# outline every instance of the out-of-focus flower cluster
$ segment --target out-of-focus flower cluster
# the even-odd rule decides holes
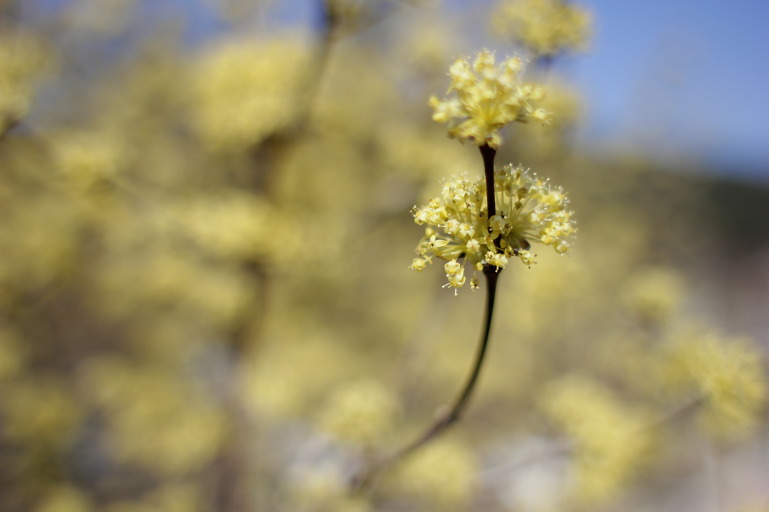
[[[767,378],[759,358],[746,339],[725,339],[713,333],[690,328],[679,333],[666,350],[666,364],[664,370],[669,393],[681,401],[691,400],[702,401],[702,407],[697,418],[706,430],[720,438],[740,438],[754,427],[765,404],[767,389]]]
[[[494,56],[491,52],[485,50],[478,53],[472,63],[466,58],[460,57],[451,65],[449,73],[451,80],[449,92],[455,91],[458,97],[441,100],[434,96],[430,98],[429,102],[434,111],[432,120],[442,123],[448,123],[448,133],[450,137],[469,142],[479,146],[487,145],[497,149],[501,142],[500,129],[511,122],[526,122],[533,121],[547,123],[550,119],[551,114],[537,105],[545,96],[545,90],[539,85],[523,83],[518,79],[523,69],[523,62],[517,57],[509,58],[497,65]]]
[[[486,187],[484,179],[470,181],[464,176],[448,179],[444,185],[441,198],[432,198],[426,205],[413,211],[415,223],[440,228],[440,233],[429,227],[417,247],[418,258],[414,259],[410,268],[421,272],[434,256],[448,261],[445,266],[449,287],[458,288],[465,284],[464,262],[468,262],[474,271],[480,271],[486,264],[500,269],[506,266],[510,258],[517,257],[526,265],[532,265],[535,256],[530,250],[533,242],[553,247],[558,254],[567,253],[575,229],[568,206],[568,198],[562,189],[539,178],[527,169],[507,165],[495,171],[496,214],[489,219],[486,202]],[[477,287],[477,278],[473,277],[470,284]]]
[[[295,119],[305,100],[303,87],[309,65],[307,53],[296,40],[275,40],[257,44],[250,40],[228,42],[214,49],[202,58],[193,76],[192,112],[191,123],[205,144],[213,149],[225,151],[242,150],[254,146],[266,137],[287,126]]]
[[[0,133],[4,132],[7,126],[18,121],[27,113],[34,90],[35,82],[45,67],[50,56],[45,52],[42,44],[31,35],[26,33],[3,30],[0,36]]]
[[[534,55],[542,57],[553,57],[565,52],[585,49],[591,33],[591,16],[584,8],[564,0],[504,0],[498,4],[492,20],[492,27],[500,36],[511,39],[525,47]]]
[[[643,413],[619,401],[604,387],[583,377],[571,376],[555,382],[546,390],[543,400],[543,406],[546,412],[569,436],[572,463],[571,467],[573,486],[569,491],[577,501],[584,503],[595,503],[604,502],[613,497],[637,471],[641,462],[649,452],[649,431],[644,428],[647,420]]]

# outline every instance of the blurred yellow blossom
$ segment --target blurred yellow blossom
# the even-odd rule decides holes
[[[767,393],[767,382],[760,356],[746,338],[723,337],[711,332],[703,332],[693,328],[676,334],[676,338],[665,354],[664,374],[670,393],[682,400],[703,400],[703,406],[700,411],[699,420],[705,430],[720,439],[732,439],[744,437],[760,419],[760,413],[765,404]]]
[[[76,488],[68,486],[57,486],[48,490],[35,508],[33,512],[89,512],[95,509],[88,495],[84,492]]]
[[[21,119],[28,111],[33,93],[34,82],[40,75],[50,58],[44,51],[40,43],[30,36],[20,32],[6,31],[5,26],[0,36],[0,135],[11,124]]]
[[[102,184],[116,177],[127,161],[126,151],[118,136],[96,131],[64,133],[55,138],[52,146],[58,169],[67,181],[77,188],[85,190],[97,185]]]
[[[256,259],[271,260],[286,256],[285,246],[290,245],[291,230],[288,225],[285,215],[281,215],[265,201],[250,194],[231,192],[225,194],[209,195],[177,205],[174,209],[175,218],[185,227],[189,236],[207,253],[224,258],[247,261]]]
[[[641,319],[655,323],[664,323],[672,316],[681,299],[683,292],[683,284],[680,276],[671,269],[660,267],[648,267],[637,270],[628,280],[622,294],[625,303],[632,312],[638,315]]]
[[[114,246],[114,255],[96,268],[99,278],[96,290],[105,297],[120,297],[120,301],[110,300],[103,303],[104,311],[119,316],[135,313],[138,308],[168,308],[174,311],[192,312],[197,320],[223,324],[241,317],[254,299],[255,289],[246,285],[244,271],[236,267],[223,265],[211,266],[207,257],[199,251],[191,250],[192,244],[174,244],[169,242],[179,235],[178,229],[166,235],[167,221],[164,217],[160,223],[164,227],[150,239],[154,242],[148,248],[146,239],[128,240],[122,239],[120,230],[115,230],[114,238],[107,238]],[[209,248],[214,255],[227,247],[219,246]],[[137,282],[143,282],[143,287],[131,286]],[[196,220],[193,215],[188,222]]]
[[[565,0],[502,0],[493,15],[492,26],[499,35],[512,38],[538,56],[552,57],[569,50],[584,50],[591,34],[591,17],[586,10]]]
[[[474,490],[478,468],[478,462],[473,452],[461,443],[444,439],[440,439],[415,453],[404,461],[395,474],[397,486],[429,503],[456,508],[460,508],[468,502]]]
[[[282,328],[283,336],[279,337],[257,354],[244,361],[239,376],[240,382],[247,407],[256,413],[268,417],[283,418],[298,415],[316,405],[331,384],[345,378],[352,378],[351,374],[357,363],[352,355],[332,338],[316,333],[311,336],[298,337],[295,331]]]
[[[523,68],[523,63],[518,57],[508,58],[497,66],[493,54],[485,49],[477,54],[472,64],[467,58],[460,57],[451,65],[449,73],[451,80],[449,92],[455,91],[458,97],[441,100],[434,96],[428,101],[433,110],[433,120],[442,123],[448,123],[448,133],[450,137],[471,142],[479,146],[488,145],[493,148],[498,148],[501,142],[500,129],[511,122],[527,122],[532,120],[547,124],[552,114],[536,106],[545,96],[545,91],[541,86],[519,82],[519,75]]]
[[[551,160],[561,158],[570,150],[570,136],[579,124],[585,113],[584,100],[576,89],[565,84],[548,77],[547,90],[547,95],[540,104],[541,108],[556,113],[546,131],[533,127],[517,131],[516,136],[517,148],[537,156],[541,156]]]
[[[224,42],[203,56],[194,70],[191,110],[193,126],[205,144],[213,150],[230,151],[242,151],[254,146],[270,135],[288,126],[300,111],[304,101],[306,73],[309,62],[306,50],[295,41],[277,38],[269,41],[239,40]]]
[[[322,408],[319,420],[319,425],[326,430],[343,441],[358,445],[369,446],[381,441],[390,434],[399,409],[397,400],[392,391],[376,381],[367,379],[342,384],[329,398]]]
[[[573,497],[584,504],[598,504],[614,497],[620,492],[637,470],[650,446],[649,432],[645,428],[647,419],[646,414],[623,403],[602,385],[588,378],[574,375],[566,377],[549,385],[545,390],[542,403],[543,409],[568,436],[572,445]]]
[[[71,439],[75,435],[84,410],[81,403],[61,385],[60,381],[51,376],[46,377],[39,375],[33,380],[27,378],[14,381],[3,388],[3,401],[0,405],[4,421],[4,434],[9,438],[39,449],[47,447],[54,449],[61,449],[68,445]]]
[[[197,392],[182,379],[160,367],[153,367],[147,364],[139,365],[118,359],[102,357],[83,362],[81,370],[81,386],[90,396],[90,401],[105,413],[110,428],[109,436],[114,452],[120,459],[136,463],[165,475],[178,475],[196,471],[206,464],[219,447],[226,426],[217,407],[203,393]]]
[[[293,509],[305,512],[368,512],[373,509],[365,497],[350,493],[346,484],[340,474],[322,466],[311,471],[303,472],[297,480],[297,494],[294,499],[296,503]]]

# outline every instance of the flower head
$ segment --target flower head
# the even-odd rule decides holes
[[[496,215],[488,218],[484,178],[472,181],[461,175],[445,181],[441,197],[431,199],[427,205],[413,209],[415,223],[430,225],[417,247],[418,258],[411,268],[421,271],[434,255],[448,262],[444,267],[450,287],[459,288],[466,282],[463,264],[468,261],[475,272],[486,266],[493,266],[498,270],[506,266],[511,258],[517,258],[527,265],[534,263],[534,256],[529,250],[534,242],[550,246],[561,255],[569,250],[575,229],[568,206],[568,199],[564,191],[524,169],[508,165],[495,172]]]
[[[518,77],[524,65],[518,57],[508,58],[497,66],[493,54],[484,50],[478,53],[473,63],[463,57],[457,59],[450,67],[449,74],[451,81],[449,92],[456,91],[458,97],[441,100],[434,96],[428,101],[433,110],[433,120],[437,122],[448,123],[448,133],[450,137],[465,141],[469,141],[479,146],[486,144],[494,148],[498,147],[501,141],[499,130],[507,124],[515,121],[526,122],[532,119],[544,123],[549,122],[550,114],[541,108],[536,108],[536,103],[544,98],[544,89],[537,85],[521,83]]]

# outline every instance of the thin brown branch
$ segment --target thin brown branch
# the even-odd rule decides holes
[[[445,413],[441,415],[425,430],[423,434],[410,443],[379,461],[365,468],[353,479],[352,486],[357,493],[369,489],[379,474],[393,466],[435,439],[451,426],[461,419],[477,384],[489,342],[496,294],[496,289],[499,273],[492,266],[486,266],[483,271],[486,281],[487,298],[482,333],[477,348],[474,362],[469,375],[465,383],[451,407]]]

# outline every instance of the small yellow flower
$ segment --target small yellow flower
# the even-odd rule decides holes
[[[519,251],[518,255],[521,260],[525,265],[530,266],[534,261],[534,256],[530,252],[526,250],[521,250],[523,251]],[[559,243],[555,248],[556,252],[564,253],[558,250],[566,245],[563,243]]]
[[[544,124],[550,121],[550,114],[534,105],[545,97],[544,89],[537,85],[520,83],[518,76],[523,66],[521,60],[516,57],[507,59],[497,66],[494,57],[490,52],[484,50],[478,53],[472,66],[467,58],[459,58],[451,65],[449,73],[451,80],[449,92],[455,91],[458,97],[441,100],[434,96],[428,101],[433,110],[433,120],[442,123],[448,123],[448,133],[450,137],[471,142],[479,146],[486,145],[497,148],[501,142],[500,129],[511,122],[526,122],[533,120]]]
[[[448,262],[444,265],[444,269],[447,275],[454,276],[461,272],[462,272],[462,266],[458,263],[456,259],[455,259]]]
[[[429,260],[427,260],[423,258],[415,258],[409,268],[418,272],[421,272],[425,267],[428,261]]]
[[[486,255],[486,260],[488,264],[496,267],[497,271],[506,266],[508,262],[508,258],[503,254],[490,251]]]

